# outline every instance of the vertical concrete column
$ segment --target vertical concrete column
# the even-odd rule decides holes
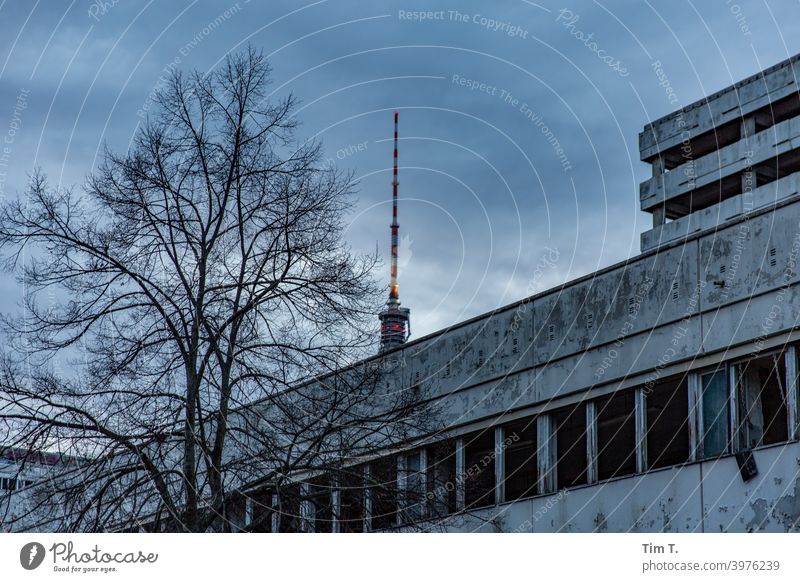
[[[272,497],[271,527],[272,532],[278,532],[280,523],[280,515],[278,514],[279,502],[279,498],[278,494],[273,494]]]
[[[702,388],[699,374],[693,372],[688,375],[687,381],[688,389],[688,414],[690,437],[690,460],[694,461],[702,458],[703,452],[703,425],[702,396]]]
[[[300,484],[300,495],[301,499],[299,508],[300,518],[300,529],[302,532],[313,533],[315,530],[315,507],[309,498],[310,496],[310,485],[304,482]]]
[[[664,225],[666,222],[666,218],[665,205],[661,204],[654,208],[652,212],[652,224],[654,228]]]
[[[332,533],[341,533],[341,492],[338,481],[337,481],[331,491],[331,501],[332,509],[331,507],[332,520],[331,529]]]
[[[427,495],[428,489],[427,478],[428,480],[428,473],[427,469],[428,461],[427,448],[423,448],[418,451],[420,462],[419,485],[420,489],[419,494],[419,498],[415,501],[421,504],[419,511],[419,516],[423,519],[428,518],[428,508],[429,504]]]
[[[587,473],[587,479],[588,483],[594,483],[598,481],[598,469],[597,465],[598,449],[597,426],[597,414],[595,401],[588,401],[585,408],[587,433],[586,437]]]
[[[456,486],[456,507],[457,511],[465,510],[465,446],[463,438],[457,438],[455,442],[456,479],[455,488]]]
[[[652,213],[653,229],[666,223],[665,204],[661,204],[654,209]],[[661,181],[663,182],[663,176],[665,167],[663,158],[659,157],[655,158],[651,164],[652,172],[652,177],[655,178],[661,177]]]
[[[369,464],[366,464],[363,469],[363,475],[362,486],[364,509],[364,518],[363,529],[367,532],[372,531],[373,501],[372,489],[369,485],[371,480],[371,470]]]
[[[552,424],[552,417],[548,414],[540,414],[537,418],[537,466],[539,479],[538,488],[538,493],[549,493],[555,491],[556,481],[555,445]]]
[[[494,450],[495,488],[495,504],[503,503],[505,499],[505,459],[504,430],[502,426],[497,426],[494,431],[494,439],[495,443]]]
[[[252,524],[253,520],[253,499],[249,494],[245,494],[245,507],[244,526],[249,528]]]
[[[397,505],[396,520],[396,526],[408,522],[407,484],[408,482],[406,453],[401,453],[397,455],[397,496],[396,501]]]
[[[647,456],[647,445],[646,394],[644,388],[639,388],[635,390],[635,420],[636,442],[636,469],[637,473],[642,473],[646,471],[648,463]]]
[[[752,138],[756,132],[756,120],[754,114],[746,117],[742,118],[740,128],[740,140],[748,140]]]
[[[787,348],[784,354],[786,374],[787,406],[787,420],[789,427],[789,440],[797,439],[800,436],[798,426],[798,377],[797,354],[796,346],[790,344]]]
[[[740,133],[740,138],[743,142],[744,147],[747,151],[751,151],[753,143],[752,139],[756,132],[755,121],[755,116],[750,116],[742,119]],[[748,160],[747,169],[741,173],[741,189],[742,193],[750,193],[756,188],[756,175],[755,171],[750,165],[750,160]]]
[[[656,177],[661,176],[664,172],[665,167],[663,158],[659,156],[655,158],[651,163],[652,177]]]

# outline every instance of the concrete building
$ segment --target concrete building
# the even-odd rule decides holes
[[[642,234],[639,256],[383,353],[402,362],[387,378],[397,390],[418,390],[443,410],[447,430],[363,466],[364,481],[314,497],[298,506],[306,531],[356,531],[414,527],[447,531],[634,532],[800,531],[800,446],[798,439],[798,356],[800,309],[800,91],[799,55],[646,125],[639,137],[641,159],[652,166],[652,177],[640,185],[641,209],[653,215],[653,228]],[[254,512],[272,516],[255,529],[279,529],[267,489],[260,490],[241,512],[245,527],[252,525]],[[393,491],[369,483],[397,483]]]
[[[11,525],[18,516],[31,512],[33,502],[26,493],[35,485],[44,483],[55,474],[75,466],[76,460],[66,456],[55,453],[41,452],[33,452],[17,448],[5,448],[0,451],[0,531],[11,531]]]

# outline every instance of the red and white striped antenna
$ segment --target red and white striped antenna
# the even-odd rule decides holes
[[[381,352],[398,347],[405,343],[410,333],[410,309],[400,306],[399,293],[399,284],[397,279],[398,265],[398,234],[399,230],[398,217],[398,132],[399,112],[394,112],[394,141],[393,164],[392,198],[391,248],[389,295],[385,308],[379,315],[381,326]]]
[[[399,304],[399,285],[397,280],[398,262],[398,233],[399,229],[398,218],[398,132],[399,112],[394,112],[394,142],[393,165],[392,198],[392,222],[390,226],[391,232],[391,251],[389,304]]]

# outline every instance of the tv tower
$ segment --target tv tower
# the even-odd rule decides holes
[[[410,333],[410,310],[400,306],[399,293],[399,285],[397,279],[398,253],[398,237],[399,225],[397,220],[398,212],[398,125],[399,112],[394,112],[394,142],[392,196],[391,249],[389,296],[385,308],[379,315],[381,326],[381,339],[380,348],[381,352],[397,347],[405,343]]]

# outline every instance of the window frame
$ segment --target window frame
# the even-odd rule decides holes
[[[732,403],[736,409],[732,411],[731,452],[743,451],[776,445],[792,441],[792,415],[789,410],[792,405],[790,394],[793,387],[790,378],[791,371],[787,365],[788,347],[780,349],[774,349],[731,360],[728,364],[731,369],[730,380],[734,399]],[[759,443],[753,446],[749,445],[749,430],[745,423],[750,414],[744,409],[742,380],[740,367],[751,362],[777,355],[781,357],[774,359],[774,371],[782,368],[783,378],[777,378],[781,384],[783,400],[782,404],[785,410],[786,439],[763,443],[763,433]],[[758,396],[764,391],[762,386]]]
[[[697,380],[697,435],[697,460],[713,459],[722,457],[733,453],[734,431],[736,424],[736,401],[735,378],[731,375],[735,373],[735,369],[729,361],[721,361],[715,366],[710,366],[695,372]],[[726,428],[725,437],[725,445],[721,451],[709,453],[707,447],[707,428],[706,421],[708,413],[706,406],[704,378],[720,374],[724,379],[724,390],[726,397],[725,404],[726,408],[723,416]]]

